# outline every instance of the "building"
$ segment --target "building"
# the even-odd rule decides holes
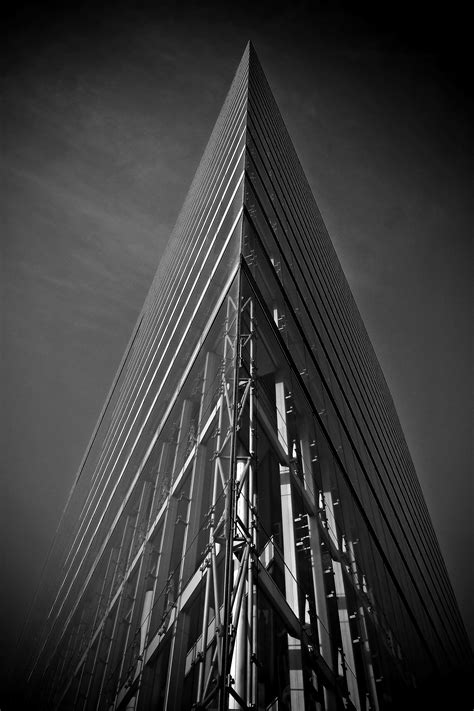
[[[471,661],[471,652],[423,497],[385,381],[325,228],[255,53],[250,44],[245,52],[82,463],[51,562],[61,573],[49,576],[51,603],[47,622],[30,665],[29,682],[38,709],[151,709],[366,710],[434,708],[458,696]]]

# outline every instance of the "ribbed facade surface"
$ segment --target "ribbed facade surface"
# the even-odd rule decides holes
[[[315,709],[319,711],[420,708],[421,699],[448,698],[453,680],[468,670],[472,655],[427,510],[388,388],[315,202],[253,48],[249,45],[242,59],[82,463],[57,540],[43,597],[50,597],[49,612],[29,668],[28,687],[38,709]]]
[[[341,461],[345,474],[373,530],[373,536],[392,569],[393,584],[399,583],[426,641],[443,664],[459,663],[459,653],[465,654],[465,632],[423,496],[388,388],[347,282],[260,65],[255,59],[249,85],[248,154],[247,164],[246,203],[251,231],[272,263],[294,323],[294,342],[288,334],[288,346],[297,367],[305,373],[310,362],[312,371],[306,382],[316,405],[321,397],[322,420],[333,443],[346,459]],[[274,282],[267,298],[275,298],[276,286]],[[316,379],[322,384],[315,388]]]

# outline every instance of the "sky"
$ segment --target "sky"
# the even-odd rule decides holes
[[[474,640],[472,437],[472,340],[471,336],[472,206],[472,100],[465,92],[467,69],[460,51],[462,19],[425,13],[423,5],[403,3],[388,9],[360,2],[357,14],[341,2],[248,3],[244,0],[234,5],[211,2],[16,4],[10,8],[4,28],[2,86],[2,418],[1,535],[0,664],[6,670],[36,590],[47,553],[81,459],[154,274],[247,41],[252,40],[296,148],[389,384],[470,638]]]

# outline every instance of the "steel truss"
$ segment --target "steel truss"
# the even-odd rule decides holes
[[[206,557],[201,567],[205,577],[205,589],[200,642],[194,661],[199,668],[195,709],[222,708],[229,709],[254,708],[256,704],[256,648],[257,616],[255,575],[256,525],[255,474],[255,383],[256,373],[254,353],[255,328],[252,299],[248,298],[239,306],[230,302],[239,324],[234,342],[227,335],[224,352],[225,362],[231,354],[237,367],[229,380],[223,369],[213,477],[212,505],[209,514],[209,533]],[[225,545],[227,555],[225,575],[228,583],[223,585],[217,567],[217,559]],[[223,514],[216,521],[215,510],[223,490],[227,496]],[[245,415],[247,431],[247,447],[242,446],[241,430]],[[249,353],[248,363],[244,363],[243,350]],[[248,332],[242,332],[242,323],[248,322]],[[235,401],[231,402],[230,392],[235,392]]]
[[[317,707],[329,711],[338,708],[359,708],[357,688],[346,673],[345,648],[338,651],[338,667],[334,672],[332,658],[334,645],[330,638],[321,556],[323,519],[312,490],[303,492],[313,517],[293,511],[292,488],[297,479],[296,464],[291,455],[287,430],[285,401],[288,396],[283,380],[275,380],[277,429],[273,433],[280,450],[280,492],[282,504],[284,550],[285,594],[278,588],[267,570],[268,544],[260,555],[257,549],[258,516],[256,479],[257,475],[256,441],[257,431],[258,383],[255,346],[258,335],[256,323],[254,296],[241,299],[236,342],[226,341],[225,360],[231,352],[236,357],[236,382],[231,382],[223,376],[214,468],[213,501],[209,515],[209,535],[206,557],[201,568],[205,576],[205,590],[200,641],[193,662],[198,668],[198,681],[194,709],[217,709],[221,711],[258,708],[258,671],[265,661],[257,657],[257,637],[258,623],[257,594],[264,594],[284,621],[287,629],[290,682],[290,700],[292,711],[305,710],[302,652],[309,654],[313,661],[315,693],[321,699]],[[308,539],[313,560],[319,647],[314,649],[314,640],[308,638],[299,608],[298,576],[296,562],[298,547],[305,544],[304,539]],[[221,596],[217,560],[223,545],[227,545],[226,582]],[[226,505],[222,516],[215,521],[214,508],[223,489],[226,493]],[[229,398],[232,386],[236,387],[233,411]],[[228,462],[229,450],[232,461]]]
[[[345,540],[337,526],[330,477],[322,467],[322,492],[316,492],[308,462],[315,461],[315,444],[302,429],[297,443],[290,438],[287,418],[297,404],[276,364],[274,375],[275,410],[270,420],[260,391],[256,342],[263,337],[256,324],[256,299],[252,296],[226,296],[226,316],[222,351],[206,353],[202,386],[195,402],[183,399],[175,443],[163,442],[155,483],[145,480],[136,518],[125,526],[120,551],[112,550],[102,586],[110,591],[97,610],[93,634],[73,675],[78,678],[73,708],[145,710],[150,708],[146,688],[153,679],[152,662],[167,649],[166,673],[161,680],[163,710],[183,709],[183,685],[193,677],[191,698],[186,696],[186,708],[214,711],[256,709],[259,704],[259,674],[266,660],[258,658],[259,611],[257,597],[263,594],[285,625],[289,669],[289,701],[292,711],[304,711],[308,696],[304,667],[311,667],[312,708],[321,711],[348,709],[378,711],[377,692],[365,617],[375,618],[373,601],[368,601],[366,579],[357,565],[353,542]],[[270,440],[279,462],[274,485],[280,488],[283,546],[278,552],[271,536],[258,548],[259,515],[257,501],[257,435],[260,428]],[[349,588],[356,596],[359,637],[354,641],[363,647],[369,692],[363,703],[360,699],[353,655],[353,628],[346,599]],[[311,560],[312,584],[302,603],[297,557],[303,553]],[[127,626],[127,652],[119,657],[112,643],[124,618]],[[137,530],[137,544],[120,569],[119,562],[125,538]],[[180,532],[181,561],[176,569],[171,564],[171,542],[178,528]],[[284,588],[278,587],[268,568],[278,554],[284,577]],[[329,619],[328,600],[333,595],[337,600],[337,636]],[[191,611],[200,628],[191,641],[189,632]],[[147,497],[151,497],[148,526],[141,520]],[[206,486],[210,486],[209,509],[202,514]],[[197,538],[206,530],[204,550],[197,550]],[[191,415],[198,402],[197,428],[193,425]],[[206,455],[208,442],[214,442],[211,462]],[[118,582],[109,586],[109,575]],[[323,581],[331,574],[330,586]],[[302,453],[298,461],[296,445]]]
[[[287,629],[290,684],[290,704],[293,711],[302,711],[306,708],[303,675],[303,650],[311,659],[317,709],[361,709],[356,678],[345,596],[348,574],[359,584],[354,558],[334,544],[334,535],[329,535],[328,517],[333,510],[330,488],[319,496],[300,481],[288,438],[285,401],[289,396],[283,380],[275,382],[277,432],[275,433],[280,452],[280,487],[283,523],[285,590],[284,596],[267,571],[267,551],[257,552],[258,515],[256,478],[257,474],[256,439],[257,434],[258,384],[255,344],[258,337],[253,296],[242,300],[239,311],[236,362],[237,377],[233,419],[227,396],[232,383],[222,381],[223,406],[220,411],[219,432],[224,414],[229,428],[216,453],[213,498],[217,495],[217,481],[226,488],[228,517],[215,522],[211,512],[207,558],[204,563],[206,576],[201,643],[194,662],[199,665],[199,680],[194,709],[256,709],[258,701],[258,672],[264,661],[257,657],[257,635],[258,623],[257,594],[264,594],[284,621]],[[307,635],[308,626],[300,621],[308,617],[308,610],[300,611],[296,555],[304,545],[312,559],[318,644]],[[321,550],[326,546],[331,553],[331,569],[338,598],[338,613],[341,638],[338,650],[330,634]],[[216,560],[223,543],[223,533],[228,545],[228,588],[224,587],[224,599],[220,599]],[[364,704],[364,708],[377,711],[378,705],[366,629],[363,639],[371,691]],[[235,437],[230,448],[232,456],[228,482],[224,484],[222,455],[230,437]],[[307,509],[305,513],[294,511],[292,489],[299,488]],[[361,629],[365,626],[364,607],[360,605]],[[309,450],[311,444],[302,440],[300,444]],[[215,622],[209,619],[215,611]]]

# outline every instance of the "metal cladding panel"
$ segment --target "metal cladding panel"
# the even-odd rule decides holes
[[[256,55],[252,50],[250,57],[247,148],[246,217],[258,237],[258,242],[274,270],[296,324],[321,375],[328,402],[326,417],[334,444],[346,453],[346,474],[351,480],[361,504],[365,509],[391,570],[405,594],[405,603],[420,624],[422,637],[441,667],[457,666],[469,655],[469,645],[429,515],[388,387],[319,211]],[[290,344],[288,349],[295,355],[298,349]],[[257,259],[254,249],[248,262]],[[302,371],[305,367],[303,357],[299,364]]]
[[[39,667],[48,663],[69,620],[85,593],[84,580],[103,558],[103,543],[117,522],[117,517],[136,486],[137,475],[150,455],[154,435],[166,418],[171,403],[178,397],[183,380],[197,355],[216,306],[222,301],[238,268],[240,256],[247,104],[248,51],[239,66],[152,284],[126,353],[123,359],[79,472],[50,561],[50,593],[53,597],[41,653],[38,660]]]

